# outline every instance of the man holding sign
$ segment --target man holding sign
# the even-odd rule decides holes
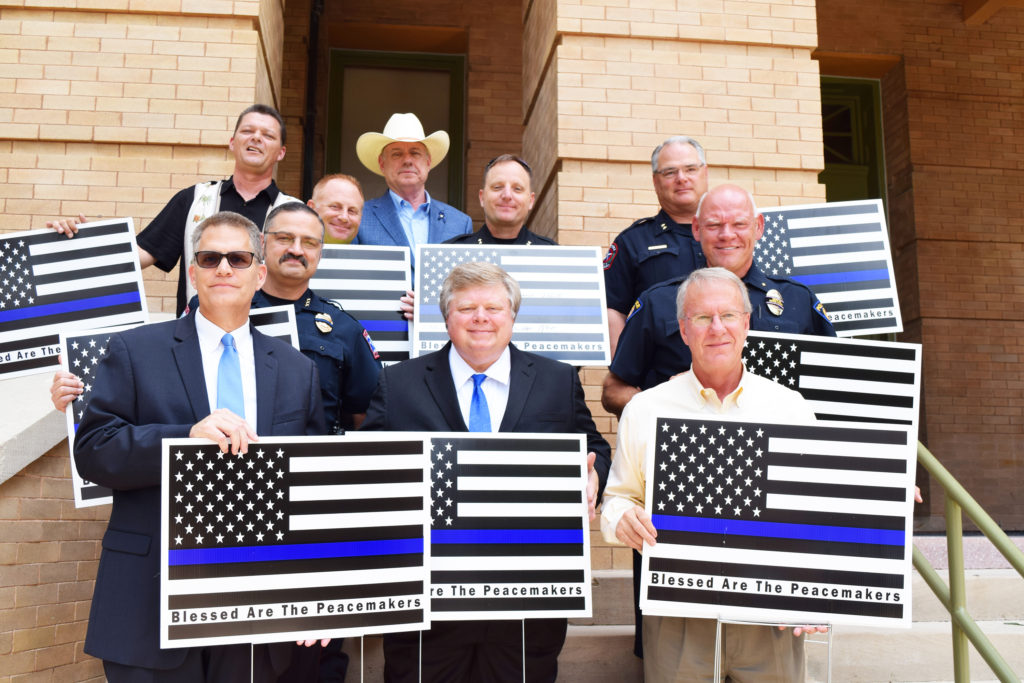
[[[800,394],[746,371],[741,355],[750,325],[751,304],[744,282],[723,267],[695,270],[678,290],[677,305],[680,332],[692,355],[691,370],[635,396],[626,407],[619,422],[618,449],[609,480],[602,515],[602,531],[607,541],[621,543],[641,552],[645,544],[655,545],[658,533],[644,507],[648,443],[654,439],[654,417],[693,417],[722,415],[746,421],[767,420],[785,423],[809,423],[815,420],[812,408]],[[646,682],[712,680],[717,623],[708,619],[643,616],[644,669]],[[734,675],[745,681],[784,682],[804,680],[805,673],[802,628],[795,628],[792,635],[766,626],[729,624],[724,626],[722,676]]]
[[[251,330],[248,319],[251,299],[266,277],[258,227],[240,215],[222,211],[199,224],[193,234],[190,279],[198,293],[200,309],[178,320],[139,327],[112,337],[94,380],[93,394],[74,440],[77,463],[82,477],[113,489],[113,504],[94,592],[84,651],[103,660],[108,681],[272,681],[292,663],[294,645],[246,646],[169,649],[159,648],[160,542],[160,490],[162,438],[207,437],[226,453],[245,453],[261,435],[316,435],[324,432],[318,377],[314,364],[288,345]]]
[[[441,288],[440,305],[451,341],[442,350],[383,369],[362,429],[396,431],[586,433],[589,451],[587,499],[592,515],[609,467],[609,446],[596,430],[576,372],[571,366],[516,349],[509,341],[521,298],[518,283],[498,265],[471,261],[454,267]],[[428,632],[384,635],[385,679],[390,682],[437,681],[510,681],[554,681],[557,675],[557,659],[565,639],[567,623],[562,619],[464,621],[436,622]]]

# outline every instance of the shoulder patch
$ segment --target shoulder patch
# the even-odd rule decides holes
[[[605,257],[603,261],[603,266],[604,270],[608,270],[612,265],[614,261],[617,254],[618,248],[616,242],[612,242]]]
[[[379,354],[368,332],[364,328],[362,335],[370,350],[375,360],[379,360]]]
[[[629,312],[626,319],[628,321],[636,313],[642,309],[643,305],[642,301],[638,298],[634,303]]]
[[[819,312],[822,316],[828,319],[827,312],[823,304],[818,300],[815,305],[815,310]]]

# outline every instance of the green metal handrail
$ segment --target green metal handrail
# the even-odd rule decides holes
[[[946,530],[949,568],[948,587],[917,547],[913,548],[913,564],[951,616],[955,682],[970,683],[968,641],[973,645],[995,674],[1005,683],[1021,681],[967,611],[963,549],[963,527],[962,514],[966,513],[968,517],[1017,571],[1024,579],[1024,555],[977,502],[925,446],[918,441],[917,460],[944,489]]]

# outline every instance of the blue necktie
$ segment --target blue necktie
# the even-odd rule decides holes
[[[225,408],[244,419],[245,415],[244,406],[244,396],[242,386],[239,358],[233,336],[225,333],[221,340],[224,348],[219,362],[217,384],[217,408]]]
[[[491,432],[491,423],[488,405],[482,387],[482,383],[486,379],[487,375],[482,373],[472,375],[474,387],[470,408],[469,419],[469,431],[474,432]]]

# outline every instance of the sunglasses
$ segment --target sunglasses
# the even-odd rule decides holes
[[[235,269],[243,269],[248,268],[252,265],[255,255],[253,252],[245,251],[234,251],[225,253],[214,251],[199,251],[195,253],[194,260],[198,267],[210,269],[219,267],[223,259],[227,259],[229,265]]]

